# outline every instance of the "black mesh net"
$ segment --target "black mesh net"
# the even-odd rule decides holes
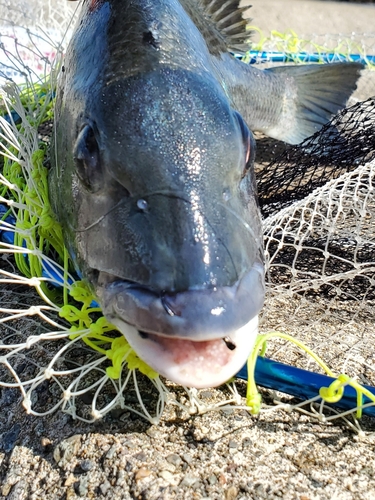
[[[265,252],[267,263],[267,300],[262,319],[263,329],[277,328],[302,339],[317,352],[324,353],[326,360],[339,371],[346,371],[358,375],[363,382],[375,383],[372,345],[375,333],[375,122],[375,99],[369,98],[343,110],[316,134],[297,146],[275,146],[284,148],[276,158],[259,168],[258,181],[260,203],[264,217]],[[305,366],[299,354],[278,348],[275,355],[280,359]],[[260,140],[260,163],[265,154]]]
[[[298,145],[292,146],[285,146],[285,150],[274,158],[262,169],[257,174],[259,201],[263,216],[266,217],[305,197],[321,186],[347,172],[352,171],[359,166],[369,162],[375,158],[375,96],[344,109],[319,131]],[[261,139],[258,143],[258,154],[261,161],[270,145],[268,140],[264,146]]]

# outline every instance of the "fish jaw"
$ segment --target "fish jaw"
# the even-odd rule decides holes
[[[174,338],[184,338],[195,341],[206,341],[227,336],[229,332],[236,331],[247,323],[260,312],[264,299],[264,267],[260,262],[256,261],[248,272],[231,286],[226,286],[207,288],[198,288],[175,293],[156,293],[146,288],[124,281],[115,281],[97,289],[97,294],[105,315],[113,323],[116,317],[144,332]]]
[[[252,351],[258,334],[258,316],[254,316],[246,325],[233,332],[230,332],[229,337],[232,343],[236,345],[235,349],[229,350],[222,337],[206,341],[195,341],[178,338],[164,337],[152,334],[144,334],[118,318],[111,318],[112,323],[122,332],[128,342],[140,358],[153,368],[157,373],[178,384],[187,387],[193,387],[199,389],[216,387],[226,382],[242,368]]]
[[[200,388],[217,386],[227,381],[239,371],[252,351],[257,334],[258,316],[264,300],[264,267],[260,262],[256,261],[250,271],[231,286],[209,289],[200,289],[190,290],[172,295],[160,295],[125,282],[113,282],[98,290],[99,299],[103,307],[103,311],[108,320],[117,327],[141,359],[151,366],[157,372],[174,382],[184,386]]]

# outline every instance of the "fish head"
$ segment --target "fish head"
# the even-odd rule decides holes
[[[93,94],[80,110],[69,113],[69,142],[60,142],[57,134],[56,157],[65,157],[60,173],[51,175],[51,197],[64,229],[66,244],[73,254],[84,277],[91,285],[108,320],[119,328],[140,357],[159,373],[184,386],[201,387],[217,386],[226,381],[240,369],[250,353],[257,333],[257,318],[264,301],[264,272],[262,248],[262,234],[254,174],[255,143],[251,133],[214,78],[179,68],[163,68],[115,79]]]

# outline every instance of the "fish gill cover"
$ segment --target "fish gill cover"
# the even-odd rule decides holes
[[[228,385],[228,390],[210,404],[202,400],[196,390],[188,389],[182,395],[173,384],[163,380],[137,357],[125,340],[102,315],[86,285],[78,279],[63,243],[61,230],[50,209],[47,185],[55,84],[65,43],[61,31],[49,33],[8,23],[1,31],[2,64],[1,143],[3,154],[0,177],[1,300],[0,305],[1,349],[0,386],[20,388],[25,409],[32,414],[47,414],[59,408],[77,418],[92,421],[118,407],[130,409],[156,423],[167,403],[178,411],[206,411],[230,404],[245,405],[242,383]],[[375,143],[375,98],[374,72],[364,71],[368,87],[357,102],[340,113],[318,133],[297,147],[258,137],[257,180],[262,211],[267,270],[267,297],[260,324],[261,334],[257,347],[264,354],[263,340],[275,337],[270,331],[282,332],[279,339],[268,343],[267,356],[317,372],[309,354],[312,349],[336,375],[343,373],[352,378],[338,378],[339,386],[358,383],[375,385],[374,315],[375,307],[375,205],[374,201]],[[258,49],[298,54],[307,42],[293,34],[274,34],[271,40],[263,40]],[[345,415],[341,410],[325,411],[323,392],[314,399],[321,402],[318,408],[295,402],[284,395],[273,394],[283,408],[295,408],[326,420]],[[337,53],[375,53],[375,38],[360,35],[343,49],[343,41],[338,44]],[[255,361],[249,367],[248,404],[253,413],[259,411],[260,399],[252,377]],[[321,54],[328,49],[320,41],[313,48]],[[284,341],[295,337],[297,346]],[[360,431],[358,421],[348,424]],[[25,18],[16,20],[25,25]]]

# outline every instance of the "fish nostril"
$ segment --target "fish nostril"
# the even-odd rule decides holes
[[[225,343],[228,349],[232,351],[236,349],[236,344],[227,336],[223,338],[224,343]]]
[[[142,35],[142,42],[151,46],[156,49],[159,49],[159,34],[157,30],[149,30],[151,31],[144,32]]]
[[[138,199],[137,202],[137,208],[142,211],[147,211],[148,207],[148,202],[146,200],[142,199]]]
[[[165,297],[165,296],[163,293],[161,296],[161,301],[163,306],[165,310],[169,316],[173,316],[177,315],[173,310],[172,308]]]

